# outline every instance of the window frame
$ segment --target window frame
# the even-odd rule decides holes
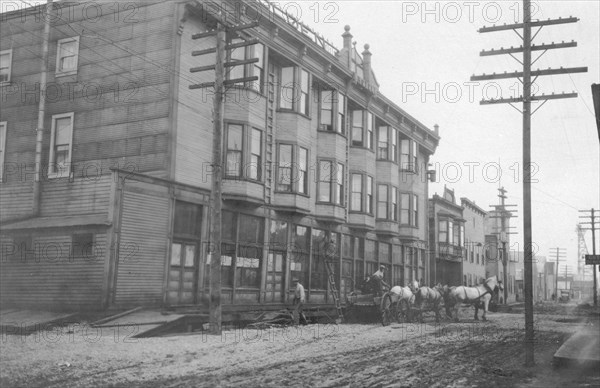
[[[385,184],[377,183],[377,207],[376,220],[390,220],[390,200],[389,185]],[[385,205],[385,214],[381,215],[380,206]],[[381,198],[382,194],[386,195],[384,199]]]
[[[344,178],[345,166],[341,163],[332,159],[317,159],[317,165],[318,169],[317,176],[317,203],[340,206],[344,206]],[[321,188],[323,184],[329,184],[329,199],[327,200],[321,199]],[[329,163],[330,166],[329,171],[329,180],[323,179],[327,177],[322,177],[322,173],[324,170],[321,166],[322,163]],[[341,177],[341,183],[340,180],[340,175]],[[333,168],[335,166],[335,171]]]
[[[61,39],[57,41],[56,60],[55,77],[65,76],[77,74],[78,70],[79,46],[80,40],[80,36],[70,37]],[[65,70],[61,70],[60,65],[61,59],[66,56],[61,56],[61,50],[63,45],[71,42],[75,42],[74,66],[74,69]]]
[[[66,164],[68,167],[68,173],[66,177],[69,178],[71,174],[72,153],[74,126],[74,112],[68,112],[70,113],[65,113],[53,115],[51,119],[51,133],[49,149],[48,179],[57,178],[64,178],[62,171],[58,171],[56,162],[54,161],[56,154],[56,123],[58,119],[69,118],[71,122],[70,129],[69,139],[68,156]]]
[[[296,194],[308,196],[309,194],[308,164],[310,156],[309,149],[296,144],[283,142],[278,142],[276,145],[277,158],[276,163],[276,173],[275,192],[285,194]],[[279,185],[281,170],[283,168],[290,171],[290,190],[283,190],[279,188]],[[290,167],[282,167],[281,163],[281,146],[291,147],[290,163]],[[305,165],[303,171],[300,156],[302,151],[306,151],[306,156]],[[300,185],[301,179],[303,182],[305,190],[301,192]],[[300,176],[300,172],[304,173],[302,179]]]
[[[377,154],[376,156],[378,161],[389,161],[394,163],[398,163],[398,130],[390,125],[382,125],[377,127]],[[385,133],[386,139],[383,143],[380,139],[382,133]],[[382,152],[385,148],[385,158],[382,153]],[[384,148],[381,144],[385,144]]]
[[[400,170],[407,172],[417,173],[418,169],[418,143],[414,140],[410,138],[400,136]]]
[[[8,123],[7,121],[2,121],[0,124],[0,183],[4,182],[4,168],[6,156],[7,133]]]
[[[0,80],[0,84],[7,84],[11,83],[12,79],[12,49],[6,49],[8,50],[4,50],[0,51],[0,57],[6,55],[8,56],[8,65],[7,69],[8,69],[7,73],[8,76],[6,80]]]
[[[318,89],[318,131],[339,134],[343,136],[347,136],[346,126],[347,128],[347,96],[339,90],[341,89],[328,88],[324,89]],[[323,109],[324,93],[330,93],[331,97],[331,111],[330,116],[331,120],[331,124],[324,124],[322,123],[324,115],[323,112],[325,111],[329,112],[329,109]]]
[[[224,140],[223,145],[224,149],[223,156],[223,179],[245,180],[261,184],[264,183],[264,172],[263,165],[265,154],[265,132],[262,128],[236,121],[228,121],[224,123]],[[230,129],[232,125],[242,127],[242,142],[240,151],[235,150],[231,152],[240,152],[240,166],[237,170],[238,175],[229,174],[227,163],[230,151],[229,147]],[[250,171],[254,171],[251,167],[251,162],[253,154],[252,145],[253,135],[255,131],[259,132],[261,136],[260,143],[260,155],[259,157],[260,163],[256,168],[258,179],[253,178]]]
[[[349,210],[352,212],[362,213],[365,208],[365,183],[366,179],[364,177],[365,174],[352,172],[350,174],[350,206]],[[354,178],[356,177],[360,178],[360,191],[355,191],[355,183]],[[357,210],[354,205],[355,201],[355,195],[359,195],[359,205]]]
[[[411,205],[411,192],[400,192],[399,198],[400,200],[400,211],[399,222],[401,226],[412,226],[412,217],[413,215]],[[405,200],[406,197],[409,200]]]
[[[277,105],[277,111],[294,112],[309,118],[311,111],[310,107],[312,86],[312,79],[311,74],[308,70],[296,65],[287,66],[280,65],[278,70],[279,80],[279,93]],[[284,69],[292,69],[292,74],[291,81],[287,80],[284,83],[283,78]],[[306,93],[303,89],[304,83],[302,82],[304,73],[308,76],[306,82],[307,88]],[[292,91],[291,102],[286,93],[283,92],[290,89]],[[286,102],[285,106],[282,106],[282,102]]]

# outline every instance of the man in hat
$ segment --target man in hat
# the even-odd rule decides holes
[[[389,290],[389,286],[384,280],[384,276],[385,266],[381,265],[379,268],[379,270],[374,273],[371,277],[370,281],[373,282],[373,288],[375,292],[376,292],[378,296],[382,296],[384,292],[384,286],[388,288]]]
[[[301,319],[306,324],[306,319],[303,313],[303,305],[305,302],[305,291],[303,285],[300,283],[298,278],[293,278],[292,282],[294,289],[294,296],[293,303],[294,307],[293,316],[295,325],[298,325]]]

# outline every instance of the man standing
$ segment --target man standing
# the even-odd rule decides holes
[[[305,291],[303,286],[296,277],[292,281],[294,288],[294,297],[293,301],[294,309],[293,314],[294,324],[297,326],[302,318],[303,323],[307,323],[303,313],[303,305],[305,302]]]

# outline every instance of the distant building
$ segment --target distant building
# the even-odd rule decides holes
[[[463,208],[456,203],[454,191],[445,187],[443,197],[436,194],[429,200],[429,235],[430,257],[431,261],[430,266],[431,270],[430,277],[433,283],[440,283],[454,286],[463,284],[463,263],[465,252],[465,220],[463,217]]]
[[[487,217],[487,212],[482,209],[469,199],[464,197],[460,199],[463,209],[464,229],[465,236],[464,239],[464,246],[465,252],[463,260],[463,285],[475,285],[481,283],[485,278],[485,257],[484,253],[485,237],[485,225]]]
[[[506,232],[511,229],[509,219],[505,220],[505,232],[502,232],[501,216],[503,215],[501,211],[493,210],[488,213],[486,221],[485,249],[486,253],[486,278],[496,275],[503,283],[505,291],[500,294],[499,299],[500,302],[508,302],[515,301],[516,297],[516,290],[515,283],[517,267],[524,262],[519,259],[518,255],[510,254],[510,234]]]

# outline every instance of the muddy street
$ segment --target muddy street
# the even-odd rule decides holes
[[[571,369],[557,369],[552,364],[552,355],[569,335],[582,325],[598,324],[582,318],[548,314],[536,315],[536,366],[530,370],[523,367],[524,322],[522,314],[490,313],[488,322],[473,321],[472,310],[461,311],[461,323],[445,321],[436,325],[432,316],[426,316],[423,324],[393,324],[387,328],[376,324],[348,324],[338,325],[316,324],[295,328],[274,328],[262,330],[231,328],[218,337],[199,333],[158,338],[135,339],[119,328],[106,328],[96,333],[84,323],[60,326],[51,331],[34,333],[28,336],[3,335],[1,386],[46,386],[53,387],[96,386],[273,386],[304,386],[327,387],[339,386],[442,387],[485,386],[598,386],[600,379],[598,372],[581,373]]]

